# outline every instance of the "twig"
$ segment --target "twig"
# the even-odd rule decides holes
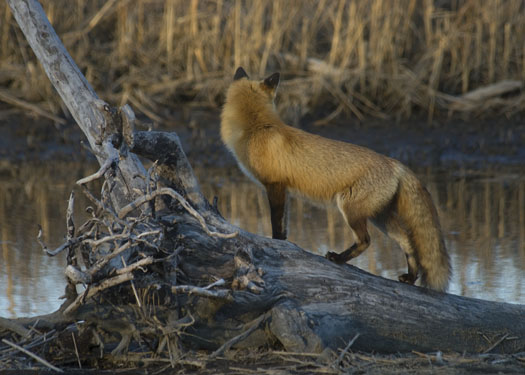
[[[214,290],[214,291],[201,287],[186,285],[181,285],[177,286],[172,286],[171,291],[176,294],[181,293],[190,294],[211,298],[225,299],[232,302],[233,299],[231,295],[231,291],[226,289]]]
[[[288,356],[297,356],[312,357],[316,358],[321,356],[323,354],[319,353],[314,353],[300,352],[296,352],[278,351],[271,351],[272,354]]]
[[[146,236],[160,233],[160,230],[154,230],[152,231],[144,232],[136,236],[132,236],[128,234],[119,234],[111,236],[108,236],[96,241],[91,240],[87,241],[90,245],[94,247],[98,246],[103,243],[110,241],[126,238],[129,240],[125,243],[111,253],[100,259],[89,271],[90,274],[93,275],[101,269],[112,259],[133,245],[133,241],[145,241],[141,239]]]
[[[128,241],[110,254],[99,260],[89,271],[90,274],[93,275],[100,271],[109,261],[126,250],[132,246],[132,242]]]
[[[54,250],[44,249],[47,255],[51,256],[55,256],[71,246],[72,245],[77,243],[79,241],[67,241],[67,242],[58,247]]]
[[[137,291],[134,283],[132,279],[130,282],[132,287],[133,292],[137,302],[138,307],[140,307],[141,309],[142,305],[140,299],[139,299]],[[121,261],[125,269],[126,268],[128,267],[123,256],[121,254]]]
[[[99,292],[106,289],[133,279],[133,273],[127,273],[110,278],[103,281],[97,286],[93,286],[87,289],[82,294],[78,295],[74,302],[73,302],[64,310],[64,315],[67,315],[74,311],[81,305],[83,300],[87,299],[92,297]]]
[[[52,330],[47,332],[39,336],[31,342],[25,345],[24,344],[24,348],[28,350],[32,348],[43,344],[47,342],[49,342],[57,338],[59,336],[58,335],[54,329]],[[2,359],[4,358],[0,358],[0,360]]]
[[[97,240],[89,239],[84,240],[84,242],[92,247],[97,247],[104,243],[112,241],[120,240],[125,239],[130,239],[130,234],[126,233],[121,233],[119,234],[111,235],[104,237],[101,238]]]
[[[148,232],[143,232],[137,235],[137,238],[140,239],[143,237],[145,237],[151,235],[160,234],[162,233],[160,229],[155,229],[157,230],[146,231]]]
[[[360,335],[360,333],[357,333],[350,341],[345,348],[341,353],[337,359],[332,363],[331,367],[334,368],[338,366],[340,366],[339,365],[350,348],[354,343]]]
[[[82,241],[87,236],[82,236],[75,238],[73,238],[67,241],[55,249],[53,250],[49,250],[49,249],[42,239],[42,228],[39,224],[39,230],[37,236],[37,241],[42,248],[42,249],[47,255],[51,256],[55,256],[66,249]]]
[[[122,274],[130,272],[136,269],[153,263],[154,261],[153,257],[150,256],[142,259],[130,265],[116,271],[117,274]]]
[[[49,254],[49,250],[47,246],[43,241],[42,238],[42,234],[43,234],[41,225],[38,225],[39,230],[38,231],[37,237],[37,241],[42,248],[43,251]]]
[[[76,182],[77,185],[83,185],[91,181],[101,178],[109,168],[117,164],[118,164],[119,158],[117,150],[113,146],[109,140],[104,141],[104,149],[107,153],[107,157],[105,161],[98,171],[91,175],[81,179]]]
[[[203,288],[207,290],[212,288],[216,286],[221,286],[226,284],[225,280],[221,278],[222,279],[220,279],[205,287]]]
[[[42,249],[47,255],[51,256],[55,256],[66,249],[77,244],[81,242],[87,237],[89,233],[85,235],[83,235],[79,237],[73,238],[67,241],[55,249],[53,250],[49,250],[49,249],[42,239],[42,229],[40,225],[39,226],[39,231],[37,237],[37,241],[42,248]]]
[[[44,359],[29,351],[20,346],[9,341],[5,339],[1,339],[5,344],[9,345],[18,350],[31,357],[54,371],[62,373],[64,371],[57,367],[56,367]]]
[[[491,351],[497,346],[503,342],[509,335],[509,333],[506,333],[492,345],[483,352],[483,354],[489,353]]]
[[[76,268],[70,264],[66,268],[64,273],[68,279],[75,283],[90,284],[91,284],[92,280],[92,275],[86,272],[84,272]]]
[[[98,209],[109,214],[117,223],[123,226],[126,226],[127,224],[126,222],[122,220],[117,217],[115,212],[110,208],[105,206],[103,203],[93,196],[93,194],[84,186],[86,185],[80,185],[82,191],[89,200],[96,205]]]
[[[238,231],[226,234],[218,232],[212,231],[208,228],[203,217],[178,193],[174,190],[170,188],[165,187],[157,190],[149,194],[145,194],[123,208],[119,211],[118,216],[121,219],[125,218],[128,214],[141,205],[151,200],[160,195],[168,195],[178,201],[191,215],[197,219],[206,233],[211,236],[222,238],[232,238],[238,235]]]
[[[221,355],[227,350],[228,350],[234,345],[244,340],[262,324],[268,317],[268,313],[262,315],[250,323],[246,324],[250,326],[247,330],[239,335],[232,338],[225,343],[219,348],[210,355],[210,359],[216,358],[217,356]]]
[[[79,367],[79,368],[83,368],[82,367],[79,355],[77,346],[75,337],[74,332],[71,332],[72,336],[72,338],[74,346],[75,352],[77,359]]]
[[[73,218],[74,208],[74,201],[75,195],[73,190],[70,195],[70,197],[68,201],[68,205],[66,213],[66,227],[67,231],[66,240],[69,241],[74,237],[75,231],[75,226]]]

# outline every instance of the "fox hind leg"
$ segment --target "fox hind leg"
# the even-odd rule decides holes
[[[393,211],[383,213],[373,219],[373,223],[399,245],[405,254],[407,262],[408,272],[399,276],[399,281],[410,284],[414,284],[418,277],[418,273],[419,267],[414,248],[410,239],[409,232],[400,221],[400,220]]]
[[[408,268],[408,273],[402,274],[398,277],[399,281],[402,282],[409,284],[414,284],[418,277],[418,269],[417,262],[414,256],[412,255],[405,254],[406,256]]]

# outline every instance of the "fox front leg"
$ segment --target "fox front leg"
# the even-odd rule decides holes
[[[284,185],[277,183],[266,185],[267,196],[269,201],[271,214],[272,234],[272,238],[277,239],[285,240],[287,236],[287,218],[286,211],[287,207],[286,200],[286,188]]]

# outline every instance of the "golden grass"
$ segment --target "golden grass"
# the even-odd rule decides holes
[[[218,105],[236,67],[241,65],[254,76],[261,76],[280,69],[285,78],[279,102],[283,115],[292,121],[319,109],[331,119],[341,114],[350,114],[360,119],[370,116],[406,118],[414,112],[426,112],[431,119],[435,112],[446,112],[457,97],[474,89],[505,80],[525,81],[525,6],[522,0],[463,0],[438,1],[426,0],[193,0],[52,0],[42,0],[45,11],[73,58],[102,97],[116,104],[130,102],[163,120],[162,109],[179,103],[188,101]],[[60,103],[4,2],[0,7],[0,84],[18,98],[33,102],[40,102],[50,111],[56,113],[62,109]],[[470,112],[488,108],[511,115],[525,108],[525,100],[522,94],[468,106]]]

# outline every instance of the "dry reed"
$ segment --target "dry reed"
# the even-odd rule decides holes
[[[525,6],[522,0],[454,1],[381,0],[293,1],[288,0],[260,1],[228,0],[132,0],[128,1],[42,0],[45,11],[76,62],[102,97],[115,103],[131,102],[143,113],[155,115],[158,122],[167,117],[161,110],[181,102],[194,102],[220,105],[224,89],[237,65],[242,65],[256,77],[280,69],[285,75],[279,106],[284,116],[293,121],[310,112],[327,115],[329,120],[339,115],[353,115],[360,119],[371,116],[406,118],[414,112],[426,112],[430,120],[436,111],[462,110],[462,102],[456,103],[456,98],[474,89],[506,80],[525,81]],[[40,104],[47,112],[61,112],[61,104],[4,3],[0,8],[1,29],[0,44],[0,86],[8,89],[13,97]],[[525,108],[524,95],[506,95],[465,106],[465,111],[478,113],[488,109],[511,116]]]

